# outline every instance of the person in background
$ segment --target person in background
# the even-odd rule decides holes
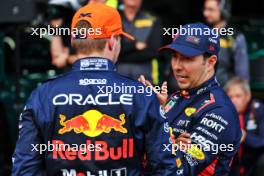
[[[239,114],[240,126],[243,132],[243,137],[241,142],[244,143],[240,147],[237,157],[233,165],[231,175],[251,175],[255,170],[257,175],[264,173],[263,166],[264,157],[263,153],[264,145],[264,105],[258,100],[252,98],[249,85],[247,81],[239,77],[235,77],[226,83],[225,89],[228,95],[231,99],[236,108],[236,109]]]
[[[122,49],[120,54],[120,58],[117,69],[120,74],[127,76],[131,78],[136,79],[142,74],[146,76],[146,78],[152,82],[157,85],[159,81],[158,79],[159,75],[158,70],[158,55],[157,50],[162,44],[162,29],[160,21],[156,17],[151,15],[145,11],[141,10],[142,0],[123,0],[123,9],[120,10],[120,12],[122,19],[124,30],[130,33],[135,37],[135,41],[130,41],[126,39],[121,40],[122,45]]]
[[[217,29],[224,28],[228,30],[234,29],[227,35],[220,35],[220,47],[221,47],[218,59],[219,59],[219,63],[218,68],[216,74],[218,80],[222,87],[226,84],[230,77],[238,76],[248,81],[249,81],[249,65],[246,41],[244,35],[236,29],[229,25],[230,14],[231,6],[229,2],[225,0],[205,0],[203,13],[206,23],[213,28],[219,28]],[[233,35],[228,35],[232,32],[233,30]]]
[[[106,4],[106,5],[111,7],[117,9],[118,5],[118,0],[90,0],[89,3],[92,2],[97,2]]]
[[[80,6],[79,2],[75,0],[51,0],[49,1],[49,5],[48,12],[49,16],[48,16],[51,27],[56,28],[70,28],[71,21],[72,17],[74,14],[75,10],[79,8]],[[55,35],[51,37],[50,48],[52,65],[60,69],[67,67],[68,64],[72,63],[71,61],[74,54],[75,53],[71,46],[70,40],[70,36],[68,35],[63,35],[59,36]]]

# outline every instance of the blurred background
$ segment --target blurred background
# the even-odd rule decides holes
[[[118,65],[118,70],[122,74],[135,78],[139,72],[149,76],[149,78],[154,84],[159,85],[165,80],[169,81],[169,91],[173,92],[177,87],[170,70],[170,59],[168,55],[164,54],[157,54],[157,49],[163,45],[171,42],[171,36],[167,36],[162,35],[165,31],[161,28],[178,27],[187,23],[198,22],[205,22],[213,26],[222,25],[223,27],[230,26],[235,28],[236,36],[231,39],[223,39],[223,53],[228,53],[227,55],[223,54],[225,58],[229,57],[233,59],[229,61],[229,65],[224,63],[222,66],[235,71],[231,76],[240,76],[249,81],[253,97],[263,101],[264,95],[264,0],[258,0],[245,1],[237,0],[233,0],[219,3],[221,16],[219,20],[213,20],[214,16],[210,17],[210,13],[214,11],[214,5],[205,7],[205,0],[143,0],[126,0],[122,1],[112,0],[102,2],[120,10],[122,16],[122,20],[126,22],[124,27],[127,31],[135,34],[138,39],[133,45],[133,54],[129,56],[130,45],[128,41],[122,40],[123,46]],[[1,0],[0,5],[0,125],[0,175],[10,175],[11,165],[11,158],[17,137],[18,131],[18,123],[19,115],[24,105],[32,90],[46,80],[69,70],[72,63],[70,58],[74,57],[74,52],[70,46],[70,36],[50,36],[46,35],[41,38],[36,35],[32,35],[32,28],[45,28],[49,25],[55,27],[70,27],[71,19],[76,9],[90,2],[83,0]],[[236,68],[242,57],[244,58],[244,63],[242,68]],[[136,73],[126,70],[130,66],[133,68],[139,68]],[[126,8],[136,11],[134,15],[126,12]],[[243,34],[246,46],[239,39],[240,34]],[[130,23],[135,25],[133,27],[129,26]],[[224,85],[227,80],[222,80]],[[240,55],[236,51],[241,51]],[[206,9],[209,15],[206,15]],[[227,75],[228,80],[230,75]]]

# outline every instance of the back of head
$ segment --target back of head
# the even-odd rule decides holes
[[[76,51],[78,54],[85,55],[89,55],[95,52],[98,53],[104,52],[103,51],[106,45],[107,40],[106,38],[98,39],[87,38],[87,32],[85,31],[93,31],[93,29],[91,25],[88,21],[82,20],[80,20],[76,25],[76,27],[75,27],[78,32],[79,36],[72,40],[72,46]]]
[[[227,92],[234,86],[240,86],[243,90],[244,91],[247,93],[250,93],[250,87],[248,81],[245,80],[239,77],[234,77],[228,81],[224,87],[225,91]]]
[[[81,7],[75,14],[72,20],[71,31],[71,39],[72,45],[76,50],[77,54],[85,55],[89,55],[92,53],[102,53],[106,49],[110,48],[111,51],[111,47],[106,47],[107,44],[112,42],[107,42],[113,38],[122,35],[130,39],[133,39],[133,37],[123,31],[121,18],[117,10],[102,3],[92,2],[85,6]]]

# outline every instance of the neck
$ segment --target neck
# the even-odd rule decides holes
[[[208,73],[204,80],[204,82],[206,82],[213,77],[215,73],[213,72],[209,72],[211,73]]]
[[[203,84],[213,77],[214,76],[214,72],[211,72],[205,75],[203,80],[201,80],[200,84],[195,87],[197,87],[201,86]]]
[[[88,55],[79,53],[78,55],[77,53],[77,56],[74,61],[74,62],[81,59],[81,58],[92,57],[99,57],[107,59],[113,62],[113,59],[112,59],[108,57],[104,54],[102,53],[94,52]]]

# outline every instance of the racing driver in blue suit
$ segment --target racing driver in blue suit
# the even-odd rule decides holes
[[[68,176],[119,176],[162,175],[167,176],[176,174],[175,159],[171,153],[163,149],[165,144],[169,143],[169,131],[164,124],[164,120],[159,111],[160,105],[155,93],[151,94],[143,84],[120,75],[115,70],[115,65],[120,49],[120,34],[132,39],[129,34],[123,32],[121,18],[116,10],[100,3],[92,2],[78,10],[72,19],[72,44],[78,55],[71,71],[54,79],[48,81],[33,91],[20,117],[19,128],[19,136],[13,157],[13,163],[12,176],[40,176],[44,175],[55,176],[59,175]],[[143,170],[142,157],[146,155],[147,164]]]
[[[215,73],[217,61],[217,57],[219,50],[219,40],[218,36],[213,34],[212,30],[206,25],[199,23],[183,25],[185,32],[180,33],[175,36],[172,43],[160,49],[163,50],[169,50],[172,54],[171,64],[174,76],[178,84],[179,90],[167,99],[167,94],[157,93],[157,94],[162,105],[161,110],[163,115],[168,118],[171,135],[174,139],[174,145],[169,145],[166,149],[174,154],[176,158],[177,171],[174,175],[195,176],[208,176],[213,175],[220,176],[224,176],[228,175],[231,162],[239,147],[241,136],[241,132],[239,124],[239,119],[235,108],[230,100],[225,93],[220,87],[215,77]],[[141,75],[140,81],[145,84],[151,86],[150,82]]]

